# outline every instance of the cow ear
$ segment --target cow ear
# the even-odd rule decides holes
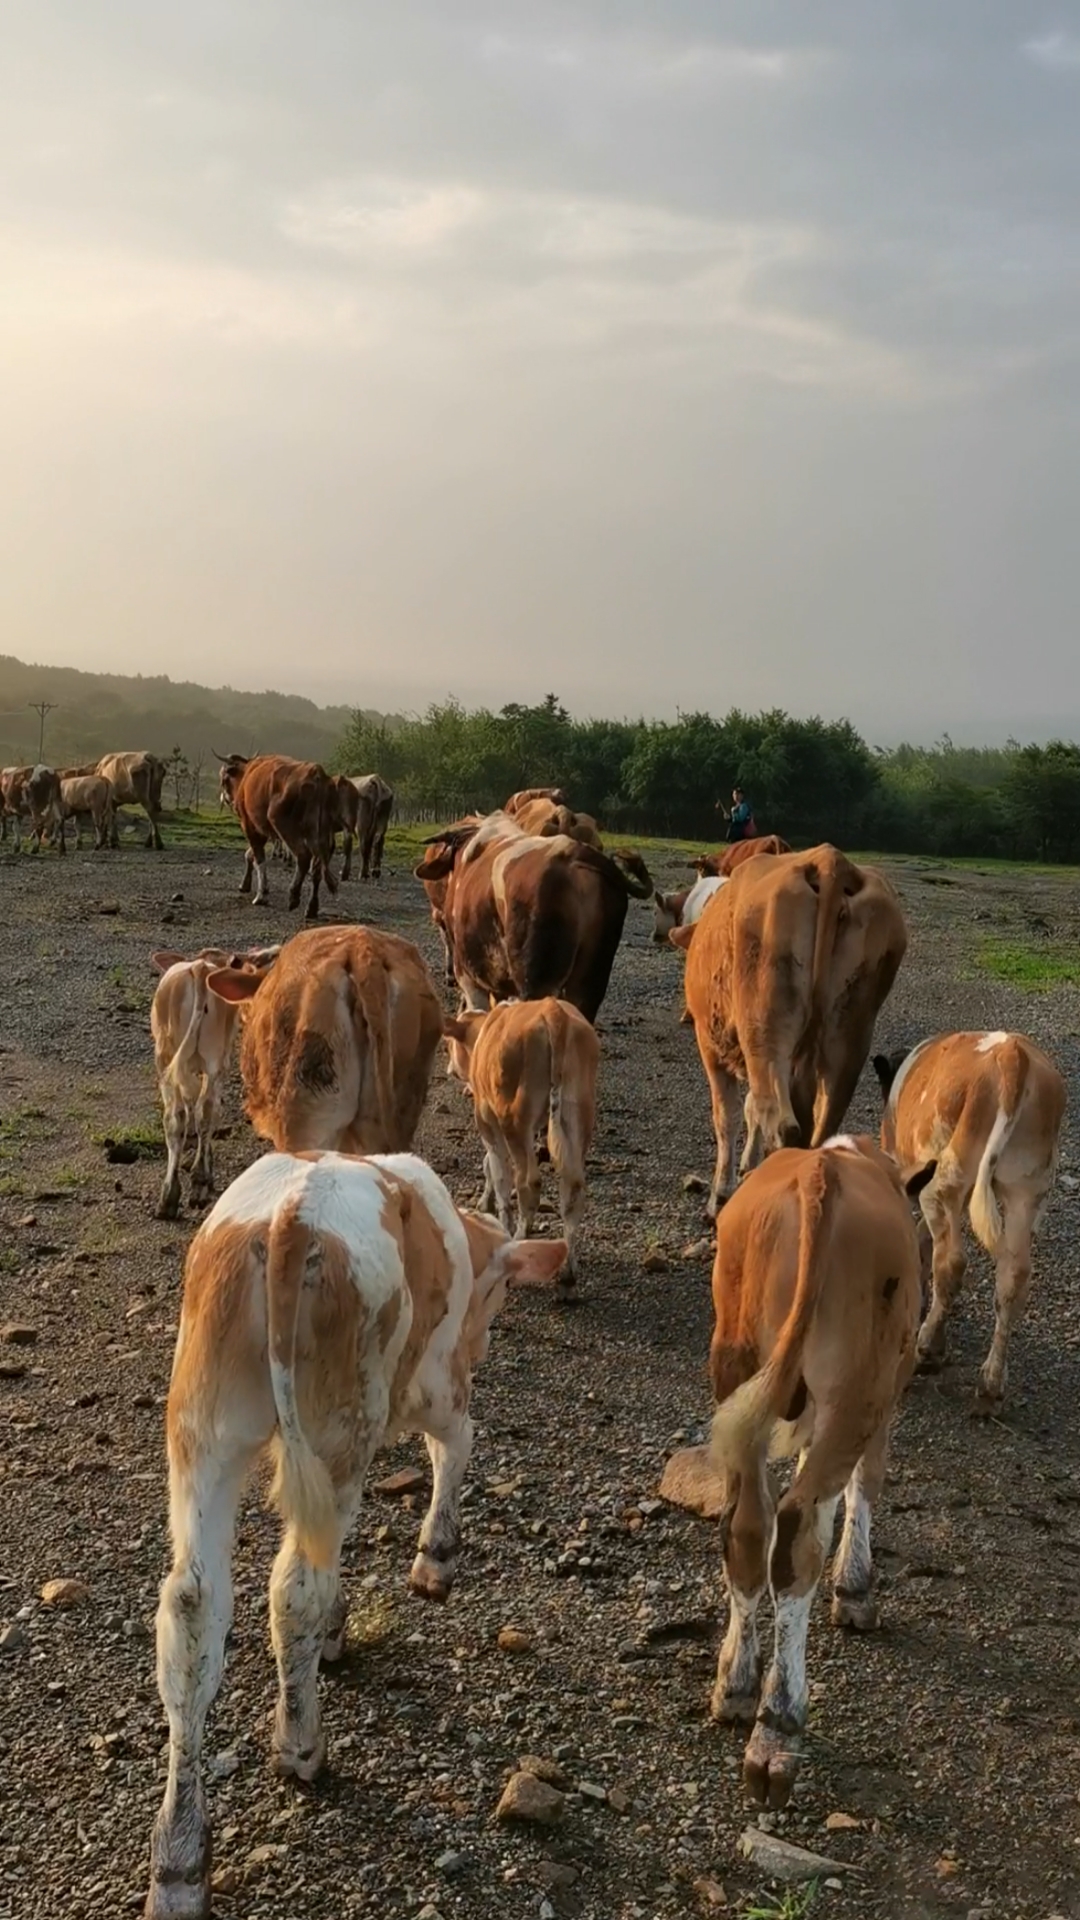
[[[878,1054],[873,1057],[871,1064],[883,1094],[887,1094],[891,1086],[894,1074],[890,1061],[884,1054]]]
[[[465,1021],[451,1016],[445,1016],[443,1024],[443,1036],[449,1041],[457,1041],[461,1043],[467,1043],[470,1030]]]
[[[912,1172],[902,1176],[905,1190],[909,1197],[915,1198],[928,1186],[935,1176],[938,1164],[936,1159],[927,1163],[922,1167]]]
[[[445,877],[452,871],[454,863],[454,850],[444,846],[441,852],[431,849],[423,861],[413,868],[414,877],[423,880],[433,880]]]
[[[696,932],[696,922],[675,927],[670,930],[668,936],[669,942],[674,946],[684,951],[688,950]]]
[[[173,966],[184,962],[186,957],[178,952],[164,950],[155,952],[151,956],[152,965],[163,974]]]
[[[529,1239],[510,1242],[497,1258],[501,1260],[508,1287],[541,1286],[552,1284],[565,1266],[569,1250],[566,1240]]]
[[[255,996],[265,977],[265,972],[234,968],[225,968],[207,976],[207,987],[226,1003],[239,1004]]]

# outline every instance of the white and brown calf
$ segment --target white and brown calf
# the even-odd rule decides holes
[[[843,1493],[846,1521],[833,1569],[833,1623],[866,1630],[877,1623],[870,1535],[872,1510],[883,1486],[890,1424],[914,1363],[920,1300],[921,1251],[908,1197],[933,1175],[932,1165],[904,1180],[893,1161],[868,1137],[838,1136],[818,1150],[780,1149],[747,1176],[719,1216],[712,1287],[715,1319],[709,1367],[717,1404],[710,1458],[726,1489],[721,1531],[730,1616],[711,1703],[714,1718],[754,1723],[744,1757],[744,1783],[752,1797],[775,1808],[786,1804],[799,1768],[807,1709],[806,1646],[809,1617],[831,1545],[836,1506]],[[763,1680],[756,1614],[768,1584],[775,1616],[773,1662]],[[799,1454],[795,1477],[777,1505],[768,1476],[769,1455]]]
[[[933,1243],[933,1297],[917,1343],[920,1362],[928,1366],[941,1364],[946,1351],[946,1319],[966,1274],[961,1222],[966,1207],[974,1234],[996,1265],[996,1315],[992,1344],[979,1376],[975,1410],[988,1414],[1001,1403],[1006,1389],[1008,1337],[1024,1314],[1031,1283],[1032,1243],[1055,1177],[1067,1091],[1062,1075],[1045,1053],[1024,1036],[1000,1032],[950,1034],[924,1042],[906,1057],[877,1055],[873,1063],[886,1100],[881,1139],[884,1147],[905,1162],[936,1157],[937,1175],[920,1200]]]
[[[181,1164],[189,1132],[194,1123],[198,1146],[190,1184],[191,1203],[197,1206],[213,1191],[213,1140],[220,1090],[233,1048],[241,1010],[208,990],[208,977],[223,968],[261,970],[273,963],[277,948],[232,955],[223,950],[204,950],[192,959],[171,951],[154,953],[152,962],[162,974],[151,1007],[151,1024],[167,1151],[167,1168],[157,1211],[159,1218],[176,1218],[181,1200]]]
[[[727,884],[727,876],[703,875],[688,889],[665,895],[657,889],[654,893],[654,922],[653,941],[658,944],[667,944],[671,931],[678,926],[696,924],[709,900]]]
[[[404,1430],[425,1434],[434,1487],[409,1582],[423,1598],[445,1600],[453,1582],[459,1550],[459,1497],[474,1438],[469,1406],[473,1370],[487,1352],[489,1325],[511,1285],[549,1282],[566,1252],[562,1242],[510,1242],[495,1221],[459,1212],[436,1174],[411,1154],[360,1159],[328,1152],[295,1156],[271,1153],[248,1168],[221,1198],[191,1245],[168,1407],[168,1442],[173,1568],[162,1588],[157,1627],[159,1687],[170,1725],[168,1782],[154,1831],[146,1920],[202,1920],[210,1911],[210,1837],[200,1773],[205,1718],[220,1686],[232,1610],[231,1563],[237,1505],[251,1467],[269,1449],[277,1466],[273,1496],[286,1528],[270,1583],[270,1628],[280,1683],[273,1740],[278,1770],[306,1781],[317,1773],[326,1752],[316,1688],[319,1659],[340,1657],[346,1608],[339,1577],[340,1548],[359,1508],[365,1474],[378,1448]]]
[[[540,1000],[503,1002],[488,1013],[466,1013],[445,1023],[452,1072],[468,1084],[473,1096],[478,1129],[485,1149],[485,1185],[480,1207],[494,1203],[501,1223],[510,1230],[512,1198],[517,1203],[517,1236],[530,1234],[540,1202],[541,1175],[535,1143],[546,1121],[549,1153],[558,1178],[562,1228],[569,1249],[562,1284],[573,1287],[577,1279],[576,1251],[585,1199],[585,1163],[593,1138],[600,1045],[594,1028],[574,1006],[551,997]]]

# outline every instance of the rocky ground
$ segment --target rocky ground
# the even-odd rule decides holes
[[[793,1920],[806,1911],[840,1920],[1042,1920],[1080,1914],[1080,1597],[1080,1309],[1076,1281],[1078,1137],[1068,1135],[1063,1182],[1046,1222],[1031,1313],[1013,1348],[1013,1393],[1003,1418],[976,1425],[968,1405],[990,1332],[990,1284],[982,1256],[956,1323],[951,1368],[909,1391],[876,1538],[885,1589],[882,1633],[861,1641],[834,1632],[820,1603],[811,1631],[812,1731],[809,1762],[794,1807],[774,1831],[843,1863],[811,1888],[778,1889],[738,1851],[754,1819],[740,1794],[740,1736],[711,1725],[706,1708],[721,1614],[716,1529],[655,1501],[665,1456],[697,1432],[708,1414],[709,1261],[681,1254],[702,1232],[700,1204],[683,1179],[711,1164],[706,1091],[689,1030],[678,1027],[681,959],[649,944],[650,915],[634,906],[604,1012],[601,1122],[592,1165],[585,1298],[575,1310],[516,1294],[499,1320],[474,1399],[478,1424],[461,1579],[447,1610],[429,1610],[405,1590],[421,1502],[373,1494],[349,1550],[353,1651],[322,1683],[332,1764],[314,1790],[277,1782],[266,1765],[273,1687],[265,1599],[276,1528],[254,1486],[240,1513],[235,1632],[207,1746],[221,1915],[243,1920],[424,1915],[426,1920],[622,1920],[727,1911]],[[0,861],[0,1321],[26,1327],[26,1344],[0,1343],[0,1914],[58,1920],[138,1912],[145,1894],[148,1835],[162,1788],[164,1725],[154,1680],[151,1624],[166,1557],[162,1422],[190,1217],[173,1226],[151,1218],[162,1161],[108,1164],[104,1139],[157,1134],[147,1018],[154,947],[248,942],[253,911],[237,898],[238,855],[190,849]],[[1080,997],[1071,986],[1026,995],[979,973],[975,950],[988,933],[1020,941],[1076,939],[1075,879],[904,869],[897,872],[914,940],[878,1033],[887,1048],[946,1027],[1020,1027],[1049,1047],[1076,1086]],[[439,1076],[418,1144],[462,1199],[475,1191],[480,1160],[465,1099]],[[509,1772],[526,1753],[554,1762],[569,1792],[552,1829],[513,1829],[492,1819]],[[343,888],[344,909],[414,936],[437,961],[420,891],[403,867],[379,889]],[[220,1169],[229,1178],[256,1152],[234,1093]],[[255,938],[289,934],[281,873],[271,870],[277,899]],[[39,1598],[53,1578],[85,1583],[69,1609]],[[427,1460],[412,1442],[379,1464],[379,1475]],[[851,1120],[872,1127],[877,1095],[867,1080]]]

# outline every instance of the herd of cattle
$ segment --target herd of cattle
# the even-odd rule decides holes
[[[168,1785],[153,1835],[149,1920],[208,1915],[213,1889],[200,1757],[206,1716],[220,1683],[231,1612],[230,1566],[237,1504],[251,1466],[269,1450],[285,1537],[270,1580],[270,1626],[281,1688],[272,1742],[278,1769],[308,1781],[325,1757],[315,1677],[321,1661],[341,1657],[346,1613],[339,1560],[374,1453],[404,1430],[425,1435],[434,1484],[409,1581],[426,1598],[447,1598],[460,1552],[459,1497],[471,1450],[470,1385],[508,1288],[538,1284],[571,1295],[580,1277],[580,1234],[602,1046],[596,1025],[631,899],[652,900],[655,937],[685,951],[685,1003],[708,1084],[717,1151],[707,1210],[716,1225],[710,1377],[717,1405],[710,1443],[684,1459],[719,1509],[729,1618],[711,1703],[717,1719],[751,1724],[743,1780],[758,1802],[782,1808],[798,1773],[807,1711],[806,1636],[842,1495],[845,1521],[832,1572],[834,1622],[862,1630],[877,1624],[870,1518],[882,1488],[890,1427],[913,1368],[943,1359],[947,1317],[964,1277],[963,1214],[996,1265],[996,1326],[975,1399],[982,1412],[1001,1405],[1009,1336],[1027,1305],[1034,1233],[1054,1181],[1067,1090],[1060,1072],[1029,1039],[1002,1032],[948,1034],[873,1063],[885,1105],[880,1140],[839,1132],[908,942],[900,901],[885,877],[827,845],[796,853],[777,840],[744,842],[707,861],[684,893],[661,895],[637,853],[605,850],[595,823],[553,789],[532,789],[431,835],[417,868],[460,1000],[450,1016],[418,947],[389,931],[349,924],[303,930],[279,947],[159,954],[152,1026],[169,1161],[158,1212],[178,1213],[185,1142],[196,1136],[191,1201],[210,1195],[216,1103],[237,1036],[247,1116],[270,1147],[219,1198],[190,1245],[167,1419],[173,1559],[158,1614],[158,1679],[170,1729]],[[295,859],[294,905],[306,874],[329,881],[335,829],[360,840],[365,873],[379,874],[390,794],[383,784],[331,782],[320,770],[263,758],[224,762],[221,783],[248,840],[245,885],[265,900],[267,849],[279,841]],[[472,1100],[486,1176],[478,1209],[459,1209],[436,1173],[410,1152],[441,1041]],[[535,1239],[544,1133],[558,1183],[561,1238]],[[772,1658],[764,1674],[756,1617],[766,1588],[775,1606]],[[776,1502],[767,1467],[770,1456],[797,1455],[793,1478]],[[160,793],[128,776],[155,829]]]

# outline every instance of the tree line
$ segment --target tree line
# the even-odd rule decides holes
[[[684,714],[674,721],[575,720],[554,694],[535,705],[469,710],[453,699],[431,705],[422,716],[389,720],[354,712],[332,762],[337,771],[380,771],[394,786],[401,813],[441,821],[471,810],[490,810],[523,785],[563,785],[577,808],[595,814],[608,831],[719,841],[724,828],[715,806],[738,784],[749,794],[760,830],[779,833],[798,846],[823,842],[886,852],[1080,862],[1080,746],[1069,742],[981,749],[957,747],[946,737],[930,748],[906,745],[886,750],[870,746],[848,720],[797,719],[778,709],[762,713]]]

